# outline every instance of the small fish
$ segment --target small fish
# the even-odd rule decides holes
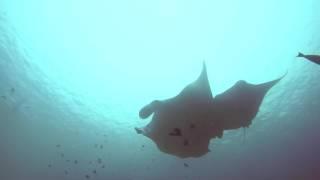
[[[97,171],[95,170],[92,171],[93,174],[97,174]]]
[[[85,177],[86,179],[90,179],[90,176],[89,175],[85,175]]]
[[[62,153],[59,155],[63,158],[64,157],[64,153]]]
[[[53,166],[50,164],[49,163],[48,168],[51,168]]]
[[[105,168],[105,164],[104,166],[103,164],[101,168]]]
[[[66,169],[64,172],[67,176],[68,172]]]
[[[74,164],[78,164],[78,161],[76,160],[75,159]]]
[[[2,99],[6,100],[6,96],[2,95],[4,96],[1,96]]]
[[[100,165],[102,163],[102,159],[100,158],[98,158],[97,161]]]
[[[66,162],[70,162],[70,160],[66,160]]]
[[[310,61],[319,65],[320,65],[320,55],[304,55],[303,53],[299,52],[300,53],[296,56],[298,57],[302,57]]]
[[[190,166],[186,163],[184,163],[184,167],[188,167]]]
[[[103,145],[100,145],[100,149],[103,149]]]
[[[62,146],[59,144],[57,144],[56,147],[59,148]]]
[[[10,91],[12,93],[16,92],[15,91],[15,88],[11,88]]]
[[[144,145],[140,146],[143,148],[146,146]]]

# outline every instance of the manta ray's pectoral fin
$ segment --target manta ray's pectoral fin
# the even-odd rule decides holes
[[[193,103],[198,102],[203,102],[210,101],[212,100],[212,96],[211,89],[209,83],[207,74],[206,65],[207,64],[203,63],[201,74],[199,76],[194,82],[188,85],[178,94],[177,98],[181,99],[184,103],[189,102]]]
[[[264,97],[270,88],[274,86],[278,82],[283,78],[281,78],[268,82],[256,85],[248,83],[244,81],[238,81],[235,85],[225,92],[219,95],[214,98],[215,106],[219,114],[219,119],[221,119],[221,126],[224,130],[237,129],[243,127],[248,127],[251,123],[251,122],[258,112],[260,106],[262,102]]]
[[[159,105],[161,102],[157,100],[154,100],[154,101],[147,105],[142,108],[139,112],[139,117],[143,119],[145,119],[149,117],[152,113],[154,113],[159,106]]]

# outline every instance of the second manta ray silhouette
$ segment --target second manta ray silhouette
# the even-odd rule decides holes
[[[140,118],[144,119],[153,114],[153,118],[149,124],[142,128],[135,128],[136,132],[150,138],[162,152],[177,156],[181,158],[194,157],[199,157],[209,152],[208,146],[211,139],[216,137],[221,138],[224,130],[228,130],[237,129],[243,127],[248,127],[258,111],[261,103],[268,90],[278,82],[281,78],[276,80],[256,85],[250,84],[243,81],[238,81],[233,87],[221,94],[213,98],[208,80],[205,63],[204,62],[202,71],[197,80],[187,86],[175,97],[163,101],[156,100],[142,108],[139,113]]]

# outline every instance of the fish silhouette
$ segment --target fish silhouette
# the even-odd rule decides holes
[[[182,158],[193,157],[199,157],[209,152],[208,146],[211,139],[216,138],[222,138],[224,130],[231,130],[249,126],[256,115],[262,102],[264,97],[270,88],[276,84],[281,78],[268,82],[256,85],[250,84],[244,81],[239,81],[232,87],[223,93],[213,98],[207,76],[206,66],[204,62],[202,71],[197,80],[187,86],[175,97],[165,100],[156,100],[145,106],[140,110],[139,115],[143,120],[153,114],[152,120],[145,127],[139,128],[135,128],[136,132],[150,138],[156,144],[160,151]]]
[[[320,56],[318,55],[304,55],[303,53],[299,52],[300,53],[296,56],[298,57],[302,57],[312,62],[320,65]]]

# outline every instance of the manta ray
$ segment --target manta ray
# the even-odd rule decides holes
[[[153,114],[151,122],[144,127],[140,128],[135,128],[136,132],[150,138],[157,146],[160,151],[182,158],[195,157],[200,157],[211,151],[208,148],[211,139],[216,138],[222,138],[224,130],[228,130],[237,129],[243,127],[248,127],[257,114],[264,97],[270,88],[274,86],[281,78],[268,82],[256,85],[250,84],[244,81],[239,81],[233,86],[225,92],[214,97],[212,95],[207,75],[206,65],[203,63],[202,71],[199,77],[192,83],[188,85],[176,96],[172,98],[164,100],[155,100],[141,109],[139,113],[140,118],[145,119]]]

